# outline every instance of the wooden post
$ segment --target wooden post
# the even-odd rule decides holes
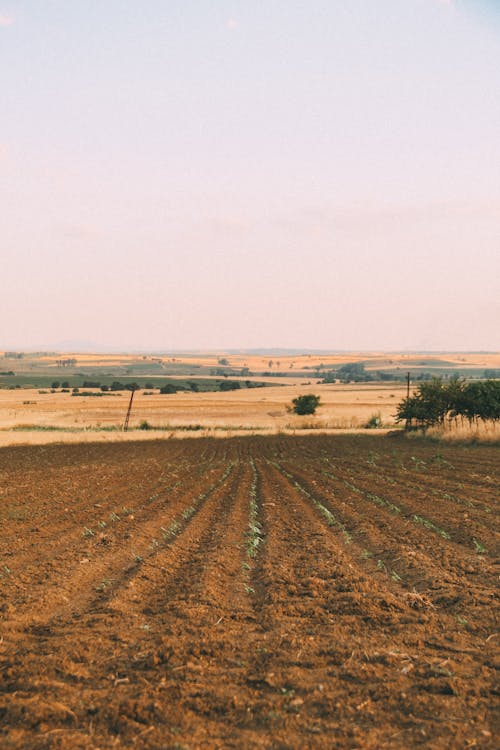
[[[131,394],[127,412],[124,424],[123,431],[127,431],[132,407],[132,404],[135,392],[135,387],[131,392]]]
[[[407,401],[409,400],[410,396],[410,372],[407,372],[406,380],[407,382],[407,393],[406,397]],[[405,426],[405,431],[408,431],[410,427],[410,420],[406,419]]]

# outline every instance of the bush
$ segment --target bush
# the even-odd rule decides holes
[[[369,420],[365,423],[364,427],[367,429],[374,429],[378,428],[382,426],[382,421],[380,412],[372,415]]]
[[[142,420],[139,426],[140,431],[141,430],[150,430],[153,428],[147,420]]]
[[[60,387],[60,381],[53,381],[51,387],[52,389],[56,389]]]
[[[317,408],[320,404],[320,397],[313,394],[304,394],[306,395],[299,396],[292,401],[293,406],[292,411],[298,415],[311,415],[315,413]]]

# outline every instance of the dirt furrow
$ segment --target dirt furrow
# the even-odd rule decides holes
[[[0,480],[18,483],[9,501],[0,493],[0,524],[5,517],[13,574],[0,570],[0,744],[12,750],[202,749],[297,750],[408,750],[411,746],[433,750],[494,749],[498,732],[498,625],[492,557],[469,548],[464,537],[452,542],[388,506],[401,501],[406,474],[410,491],[425,468],[429,481],[419,489],[431,509],[431,489],[442,492],[446,518],[453,519],[454,501],[445,496],[453,486],[475,487],[474,503],[488,497],[494,513],[499,507],[491,492],[498,453],[489,448],[468,454],[463,448],[408,443],[389,438],[251,436],[228,439],[170,440],[113,446],[89,445],[0,451]],[[74,513],[65,512],[68,495],[75,495]],[[10,519],[4,514],[17,509],[29,516]],[[45,514],[51,511],[56,534],[52,534]],[[37,522],[43,532],[33,536]]]

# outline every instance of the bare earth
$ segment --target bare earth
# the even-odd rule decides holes
[[[0,449],[0,520],[2,531],[0,566],[0,747],[18,750],[137,748],[153,749],[280,748],[461,750],[496,748],[499,734],[498,530],[498,447],[436,446],[373,436],[249,436],[242,438],[19,447]]]

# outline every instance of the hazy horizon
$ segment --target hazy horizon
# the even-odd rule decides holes
[[[59,348],[57,342],[87,342],[96,351],[191,351],[260,350],[457,352],[500,351],[500,3],[490,0],[314,0],[310,3],[280,0],[256,5],[237,0],[159,0],[74,3],[0,0],[0,161],[1,349]]]

